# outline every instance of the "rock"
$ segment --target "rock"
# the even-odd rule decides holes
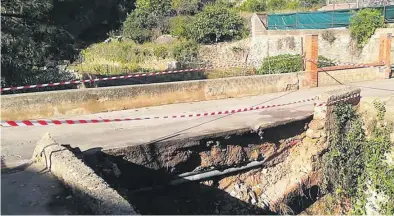
[[[320,120],[322,120],[326,118],[327,110],[326,106],[315,106],[314,110],[314,114],[313,119]]]
[[[240,190],[241,188],[239,184],[237,182],[234,186],[235,191],[236,190]]]
[[[249,197],[250,203],[254,205],[255,204],[257,203],[257,198],[256,194],[252,191],[249,192]]]
[[[308,127],[309,125],[309,128],[316,131],[324,128],[325,124],[325,121],[324,120],[314,119],[309,123]]]
[[[202,182],[202,184],[206,185],[207,186],[212,186],[214,182],[212,181],[214,180],[210,180]]]
[[[315,139],[307,137],[303,140],[303,143],[306,145],[315,145],[317,143],[318,139]]]
[[[309,128],[306,132],[306,136],[313,139],[318,138],[322,137],[321,136],[321,131],[317,130],[317,131],[310,129]]]
[[[237,192],[233,190],[230,192],[230,194],[232,197],[236,197],[237,196]]]
[[[170,61],[172,62],[168,62],[167,67],[168,70],[176,70],[180,68],[180,62],[176,61]]]
[[[301,134],[296,136],[295,139],[297,139],[301,140],[305,138],[306,137],[306,133],[304,132]],[[306,129],[308,129],[307,127]]]
[[[162,35],[158,37],[154,42],[158,44],[168,44],[176,41],[177,39],[178,38],[171,35]]]

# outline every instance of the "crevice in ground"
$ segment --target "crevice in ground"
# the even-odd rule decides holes
[[[176,141],[162,145],[154,143],[149,146],[139,146],[130,148],[96,152],[84,155],[84,162],[91,167],[134,206],[141,214],[262,214],[299,213],[311,202],[317,199],[315,195],[305,198],[305,196],[292,196],[295,200],[289,199],[287,195],[294,191],[303,191],[299,194],[314,194],[317,176],[313,172],[313,163],[317,162],[313,157],[317,157],[321,152],[316,140],[308,139],[305,135],[306,125],[311,119],[298,121],[267,129],[240,133],[228,134],[224,136],[204,138],[197,140]],[[211,170],[225,170],[230,168],[243,166],[252,161],[260,161],[264,164],[258,167],[198,181],[191,181],[184,184],[173,186],[167,185],[172,181],[177,178],[179,174],[186,173],[191,175]],[[300,181],[303,185],[301,190],[294,189]],[[147,190],[138,191],[142,188],[149,188]],[[275,187],[283,187],[276,191]],[[284,211],[287,207],[292,210]]]

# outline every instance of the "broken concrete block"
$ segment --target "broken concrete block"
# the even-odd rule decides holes
[[[314,119],[309,123],[308,127],[309,125],[309,128],[316,131],[324,128],[325,122],[326,121],[318,119]]]
[[[313,139],[320,138],[321,136],[321,132],[320,130],[316,130],[308,129],[306,132],[306,136]]]
[[[303,140],[303,144],[308,145],[315,145],[317,143],[318,139],[315,139],[307,137]]]

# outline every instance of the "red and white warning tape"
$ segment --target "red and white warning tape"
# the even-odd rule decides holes
[[[223,115],[227,115],[231,114],[268,109],[276,107],[280,107],[293,104],[308,102],[315,100],[315,98],[310,98],[306,99],[283,104],[265,105],[246,108],[235,109],[220,111],[198,113],[190,114],[183,114],[163,116],[146,117],[130,118],[103,119],[76,120],[32,120],[10,121],[1,121],[0,126],[5,127],[31,126],[44,126],[51,125],[74,124],[85,124],[94,123],[111,122],[134,121],[142,120],[159,119],[179,119],[186,118],[203,117]]]
[[[318,107],[322,106],[326,106],[329,105],[329,106],[337,103],[341,101],[347,101],[351,99],[360,98],[361,98],[360,94],[353,94],[355,95],[351,95],[347,97],[336,100],[331,102],[327,104],[328,103],[315,103],[314,106],[318,106]]]
[[[28,89],[37,88],[41,88],[51,86],[57,86],[74,84],[85,83],[89,83],[102,81],[113,80],[122,79],[137,78],[141,77],[154,76],[167,74],[182,73],[188,72],[199,71],[206,69],[207,69],[207,67],[205,68],[183,69],[182,70],[162,71],[158,72],[142,73],[126,75],[119,76],[115,76],[99,78],[92,79],[78,80],[65,81],[53,83],[42,84],[30,85],[14,87],[1,88],[1,92],[6,91],[15,90]]]
[[[103,81],[123,79],[136,78],[155,76],[161,75],[181,73],[194,72],[206,70],[211,70],[217,68],[227,68],[232,67],[243,66],[246,64],[244,63],[239,63],[238,61],[238,63],[218,65],[214,66],[208,66],[196,68],[185,69],[177,70],[163,71],[155,72],[139,73],[127,75],[117,76],[105,77],[92,79],[78,80],[65,81],[53,83],[39,84],[21,86],[13,87],[9,87],[1,88],[1,92],[14,90],[29,89],[36,88],[40,88],[56,86],[69,85],[83,83],[90,83]]]

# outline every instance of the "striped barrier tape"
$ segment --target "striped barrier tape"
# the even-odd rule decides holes
[[[41,84],[12,87],[1,88],[1,92],[15,90],[28,89],[37,88],[41,88],[51,86],[58,86],[75,84],[84,83],[91,83],[95,82],[111,80],[124,79],[135,78],[153,76],[168,74],[183,73],[187,72],[200,71],[206,69],[208,69],[208,67],[201,67],[203,68],[185,69],[180,70],[164,71],[156,72],[144,73],[132,74],[128,75],[116,76],[107,77],[91,79],[79,80],[64,81],[60,82],[52,83]]]
[[[323,106],[327,106],[328,104],[328,106],[332,105],[341,101],[347,101],[351,99],[357,98],[361,98],[360,94],[353,94],[355,95],[351,95],[347,97],[336,100],[331,102],[327,104],[328,103],[315,103],[314,106],[319,106],[317,107]]]
[[[191,114],[168,115],[166,116],[143,117],[133,118],[127,118],[105,119],[100,119],[78,120],[37,120],[3,121],[0,122],[0,126],[5,127],[35,126],[61,125],[68,124],[84,124],[95,123],[112,122],[135,121],[143,120],[162,119],[180,119],[187,118],[202,117],[222,115],[226,115],[245,112],[262,110],[276,107],[280,107],[293,104],[308,102],[315,100],[315,98],[309,98],[301,100],[282,104],[267,105],[257,106],[246,108],[235,109],[222,111],[211,112],[207,112]]]
[[[1,92],[16,90],[39,88],[58,86],[69,85],[84,83],[90,83],[103,81],[114,80],[145,77],[163,75],[180,73],[195,72],[205,70],[211,70],[217,68],[225,68],[241,66],[247,66],[254,63],[260,62],[262,61],[252,60],[247,62],[239,62],[228,64],[217,65],[213,66],[209,66],[194,68],[185,69],[177,70],[163,71],[155,72],[139,73],[127,75],[97,78],[93,79],[75,80],[56,82],[47,83],[43,84],[35,84],[22,86],[12,87],[14,86],[9,87],[1,88]],[[269,60],[272,61],[276,61],[280,60],[294,58],[292,57],[288,58],[278,59]]]

